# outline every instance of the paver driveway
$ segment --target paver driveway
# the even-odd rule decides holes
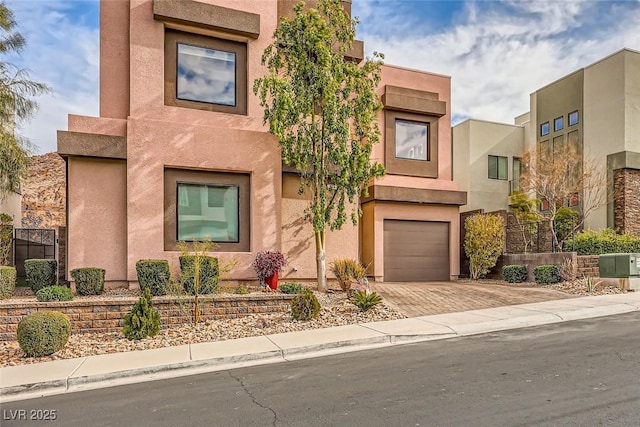
[[[563,299],[571,297],[570,295],[557,291],[538,287],[518,286],[513,286],[489,283],[462,282],[442,282],[398,283],[388,282],[371,284],[371,288],[380,294],[386,303],[392,306],[408,317],[414,317],[495,307]]]

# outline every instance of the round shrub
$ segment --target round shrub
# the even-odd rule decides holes
[[[552,284],[560,282],[561,278],[558,266],[556,265],[541,265],[534,268],[534,276],[536,283],[541,284]]]
[[[104,289],[105,270],[100,268],[79,268],[71,271],[71,275],[75,283],[77,293],[84,296],[89,295],[99,295],[103,293]]]
[[[199,259],[199,279],[198,294],[210,294],[216,292],[218,285],[219,273],[218,258],[207,256],[185,255],[179,256],[181,275],[181,281],[186,292],[191,295],[195,295],[195,287],[196,259]]]
[[[299,320],[309,320],[317,317],[320,311],[320,304],[314,293],[310,289],[306,289],[294,297],[291,303],[291,313],[294,319]]]
[[[71,326],[69,318],[63,313],[51,311],[40,311],[28,315],[19,322],[17,330],[17,339],[20,346],[27,356],[34,357],[40,357],[52,354],[64,348],[68,340],[71,333]]]
[[[27,284],[33,291],[35,293],[42,288],[55,285],[57,281],[56,273],[57,267],[57,261],[53,259],[29,259],[24,261],[26,280]]]
[[[521,283],[526,281],[528,273],[527,270],[527,266],[523,265],[506,265],[502,267],[502,275],[505,280],[510,283]]]
[[[170,272],[168,260],[139,260],[136,264],[136,270],[141,291],[148,288],[153,296],[166,295],[170,277]]]
[[[297,294],[301,293],[304,289],[304,288],[300,283],[296,282],[292,282],[288,283],[285,283],[279,286],[278,288],[282,293],[287,294]]]
[[[9,298],[12,296],[15,289],[16,281],[16,270],[14,267],[4,266],[0,266],[0,299],[4,299]]]
[[[69,301],[73,300],[73,293],[71,289],[65,286],[48,286],[50,287],[45,287],[36,292],[36,296],[37,300],[41,302],[58,301]]]

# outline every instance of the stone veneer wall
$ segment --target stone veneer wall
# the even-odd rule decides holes
[[[79,300],[64,302],[42,302],[32,301],[16,303],[0,303],[0,341],[11,341],[16,339],[17,325],[24,316],[37,311],[58,311],[67,314],[71,321],[72,333],[91,333],[122,332],[123,319],[138,299],[129,297],[106,300]],[[284,313],[290,310],[290,302],[295,295],[279,294],[275,295],[252,295],[228,297],[200,297],[199,305],[202,311],[201,320],[216,320],[243,317],[255,314]],[[153,306],[159,311],[163,328],[171,325],[188,323],[193,299],[169,297],[154,297]]]
[[[587,276],[590,277],[599,277],[599,258],[596,254],[596,256],[577,256],[577,277],[580,278]]]
[[[640,170],[632,169],[618,169],[614,171],[614,227],[617,233],[628,233],[636,235],[640,235],[640,199],[639,195],[640,189]]]

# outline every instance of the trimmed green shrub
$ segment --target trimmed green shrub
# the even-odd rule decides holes
[[[528,272],[527,270],[527,266],[523,265],[506,265],[502,267],[502,275],[505,280],[510,283],[521,283],[526,281]]]
[[[151,293],[149,288],[145,288],[138,302],[134,304],[130,313],[124,316],[123,335],[130,340],[139,340],[148,336],[153,337],[159,333],[161,322],[159,313],[153,306]]]
[[[611,253],[635,253],[640,252],[640,237],[627,234],[617,235],[613,229],[603,229],[599,231],[595,231],[591,229],[587,229],[576,235],[574,239],[569,240],[564,244],[565,251],[575,251],[579,255],[597,255]]]
[[[57,281],[56,275],[57,265],[57,261],[53,259],[29,259],[24,261],[25,272],[27,284],[33,291],[35,293],[42,288],[55,285]]]
[[[58,301],[69,301],[73,300],[73,293],[71,289],[65,286],[48,286],[50,287],[45,287],[36,292],[36,296],[37,300],[41,302]]]
[[[34,357],[40,357],[52,354],[64,348],[68,340],[71,333],[71,324],[69,318],[63,313],[52,311],[39,311],[28,315],[19,322],[17,330],[17,339],[20,346],[27,356]]]
[[[0,299],[10,298],[13,294],[16,284],[16,269],[13,267],[4,266],[0,266]]]
[[[294,319],[299,320],[309,320],[318,316],[320,309],[320,304],[314,293],[310,289],[306,289],[294,297],[291,304],[291,313]]]
[[[558,266],[556,265],[541,265],[534,268],[534,276],[536,283],[541,284],[552,284],[560,282],[561,278]]]
[[[153,296],[166,295],[170,277],[170,272],[168,260],[139,260],[136,264],[136,270],[141,291],[148,288]]]
[[[105,270],[100,268],[79,268],[71,270],[71,275],[75,283],[77,293],[84,296],[89,295],[99,295],[103,293],[104,289]]]
[[[299,283],[295,282],[291,282],[289,283],[285,283],[279,286],[278,288],[282,293],[287,294],[297,294],[301,293],[304,289],[304,287]]]
[[[181,280],[184,289],[188,294],[195,295],[195,282],[196,258],[200,259],[199,278],[199,285],[198,294],[210,294],[216,292],[218,286],[219,274],[219,270],[218,259],[210,256],[196,255],[183,255],[179,257],[181,276]]]
[[[368,292],[364,290],[356,290],[350,300],[350,302],[356,306],[362,311],[367,311],[372,308],[381,303],[382,299],[380,295],[375,292]]]

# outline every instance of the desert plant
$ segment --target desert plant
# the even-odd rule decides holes
[[[13,235],[13,218],[9,215],[5,213],[0,213],[0,266],[10,266],[12,259]]]
[[[181,255],[179,258],[181,275],[181,279],[185,292],[191,295],[202,294],[210,294],[216,292],[219,280],[219,266],[217,258],[201,254],[198,255]]]
[[[528,271],[527,266],[523,265],[506,265],[502,267],[502,275],[505,280],[510,283],[521,283],[527,281]]]
[[[136,302],[132,308],[131,312],[124,316],[123,335],[130,340],[139,340],[148,336],[153,337],[159,333],[161,323],[160,316],[157,310],[153,307],[152,296],[149,288],[145,288],[138,302]]]
[[[38,301],[42,302],[57,301],[69,301],[73,300],[73,293],[71,289],[65,286],[50,286],[42,288],[36,293],[36,297]]]
[[[485,276],[496,263],[503,250],[505,237],[504,221],[503,217],[497,215],[483,214],[479,214],[468,217],[465,221],[465,228],[466,232],[464,246],[465,252],[470,262],[470,268],[471,278],[475,280]]]
[[[318,316],[320,309],[320,304],[313,291],[306,289],[294,297],[291,303],[291,313],[294,319],[299,320],[309,320]]]
[[[282,293],[287,294],[297,294],[301,293],[304,289],[304,287],[299,283],[295,282],[291,282],[289,283],[285,283],[279,286],[279,289]]]
[[[0,266],[0,299],[10,298],[13,294],[16,284],[16,269],[13,267],[4,266]]]
[[[69,318],[63,313],[51,311],[39,311],[28,315],[19,322],[17,330],[17,339],[21,348],[27,356],[34,357],[40,357],[52,354],[64,348],[68,340],[71,333],[71,324]]]
[[[282,268],[288,263],[282,253],[278,251],[261,251],[257,253],[252,265],[261,284],[264,285],[267,278],[278,272],[282,271]]]
[[[153,296],[165,295],[167,292],[167,288],[170,278],[170,272],[168,260],[150,260],[139,260],[136,264],[136,268],[140,289],[142,290],[149,288]]]
[[[89,295],[98,295],[102,294],[104,290],[105,270],[100,268],[87,267],[89,268],[80,268],[71,270],[71,275],[75,283],[77,293],[84,296]]]
[[[24,262],[26,281],[29,287],[35,292],[44,287],[55,285],[57,280],[56,275],[57,265],[57,261],[53,259],[29,259]]]
[[[335,276],[341,289],[345,292],[349,293],[353,281],[356,281],[365,277],[365,269],[358,261],[348,258],[343,259],[338,259],[333,261],[330,265],[330,269]]]
[[[557,283],[561,281],[558,265],[541,265],[534,268],[534,276],[536,283],[545,285]]]
[[[565,281],[572,281],[576,279],[577,263],[573,258],[565,258],[559,266],[559,271],[561,279]]]
[[[372,308],[381,303],[382,299],[380,295],[375,292],[371,292],[364,290],[355,290],[351,298],[350,302],[356,306],[362,311],[367,311]]]
[[[597,287],[598,286],[603,282],[601,281],[597,281],[597,282],[592,278],[594,277],[586,276],[583,278],[583,282],[585,285],[587,292],[591,293],[595,291]]]

